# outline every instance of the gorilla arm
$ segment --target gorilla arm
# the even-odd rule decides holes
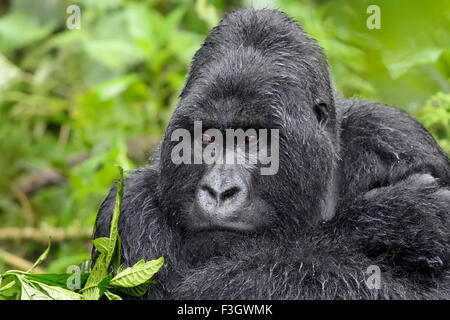
[[[450,190],[440,187],[437,180],[428,174],[414,174],[405,179],[391,185],[374,189],[355,199],[337,218],[347,220],[343,225],[348,224],[341,231],[349,234],[370,258],[377,258],[398,274],[407,276],[419,282],[430,281],[437,281],[441,278],[440,284],[442,289],[450,290],[450,280],[448,276],[450,245],[450,218],[449,214],[450,202]]]
[[[329,241],[329,236],[325,235],[321,237],[307,237],[290,245],[276,244],[274,242],[256,243],[236,249],[233,256],[228,258],[222,257],[212,260],[206,264],[188,271],[178,287],[174,290],[174,297],[178,299],[317,299],[383,299],[416,298],[421,296],[411,296],[411,290],[406,290],[407,283],[406,279],[394,279],[388,271],[381,271],[381,286],[379,290],[369,289],[365,282],[367,268],[373,264],[368,258],[338,241],[334,242]]]
[[[439,147],[431,135],[414,119],[402,110],[382,104],[353,100],[342,100],[340,107],[345,109],[342,125],[342,172],[340,186],[343,197],[338,206],[337,214],[333,222],[341,234],[357,244],[367,256],[383,264],[398,276],[408,277],[414,282],[424,284],[423,292],[430,288],[440,287],[441,296],[450,296],[449,262],[450,242],[450,169],[447,155]]]

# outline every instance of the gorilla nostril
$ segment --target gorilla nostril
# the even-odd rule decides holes
[[[204,186],[201,186],[201,190],[206,191],[212,198],[216,199],[217,195],[216,191],[214,190],[210,187],[206,185],[202,185]]]
[[[239,187],[233,187],[223,192],[220,196],[220,200],[223,201],[227,200],[227,199],[231,198],[237,193],[241,190],[240,189]]]

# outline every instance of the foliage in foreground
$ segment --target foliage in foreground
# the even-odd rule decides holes
[[[50,240],[47,248],[28,271],[10,270],[0,275],[0,299],[9,300],[98,300],[104,295],[110,300],[121,300],[121,298],[112,291],[120,291],[131,296],[142,296],[148,289],[150,284],[154,283],[151,279],[164,263],[164,258],[148,261],[141,260],[131,267],[125,268],[120,264],[120,255],[121,241],[118,232],[118,224],[123,194],[123,169],[119,166],[120,180],[117,185],[116,201],[112,219],[109,238],[105,237],[95,239],[93,243],[100,254],[95,263],[91,272],[79,274],[64,273],[60,274],[32,274],[33,270],[46,259],[50,250]],[[70,290],[68,286],[73,278],[78,289]],[[80,278],[75,279],[76,275]]]

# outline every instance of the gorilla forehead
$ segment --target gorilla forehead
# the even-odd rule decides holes
[[[189,94],[182,97],[174,116],[184,118],[188,123],[201,120],[205,123],[220,124],[224,126],[252,126],[269,128],[282,126],[282,120],[278,116],[287,111],[282,90],[287,90],[287,80],[280,77],[282,73],[272,64],[268,63],[262,55],[256,49],[243,47],[236,50],[229,51],[215,63],[206,65],[201,70],[202,77],[198,76],[192,84]]]
[[[283,113],[283,108],[282,103],[277,103],[271,99],[258,96],[252,96],[248,95],[243,97],[236,96],[220,97],[211,97],[207,93],[194,101],[187,101],[179,105],[172,118],[173,124],[177,127],[181,126],[192,125],[194,121],[202,121],[203,128],[214,127],[219,129],[232,128],[268,128],[266,129],[283,127],[283,123],[279,115]]]
[[[285,64],[280,64],[273,61],[258,49],[242,46],[236,49],[226,50],[222,56],[209,63],[202,66],[195,78],[190,81],[190,88],[188,93],[181,96],[180,102],[174,116],[194,120],[235,126],[240,124],[245,127],[249,125],[268,128],[282,127],[285,117],[304,106],[309,108],[313,103],[312,98],[308,91],[301,85],[301,81],[289,71],[289,67]]]
[[[310,113],[310,107],[319,102],[332,104],[331,86],[326,59],[317,43],[306,35],[302,29],[291,19],[285,15],[275,11],[265,10],[244,10],[227,15],[217,27],[212,31],[194,57],[186,83],[180,95],[179,111],[184,117],[199,120],[208,116],[214,122],[248,119],[272,122],[276,128],[282,126],[285,117],[301,118],[303,112]]]

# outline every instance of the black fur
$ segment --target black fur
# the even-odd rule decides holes
[[[164,255],[166,262],[144,298],[156,299],[450,299],[449,247],[450,170],[449,159],[426,130],[405,112],[387,105],[340,98],[334,91],[326,59],[318,45],[290,18],[278,11],[248,9],[229,14],[211,32],[195,56],[178,104],[152,165],[134,172],[125,182],[125,192],[119,224],[123,261],[128,267],[141,259],[154,259]],[[251,175],[251,191],[265,205],[265,209],[256,213],[271,223],[253,234],[221,232],[194,234],[189,231],[187,217],[198,183],[206,169],[204,165],[174,165],[169,157],[173,144],[169,137],[175,128],[190,128],[194,120],[200,120],[217,128],[238,127],[280,128],[280,170],[275,176]],[[97,218],[95,237],[107,236],[115,197],[114,188],[102,205]],[[371,264],[381,267],[381,290],[369,289],[365,283],[367,269]]]

